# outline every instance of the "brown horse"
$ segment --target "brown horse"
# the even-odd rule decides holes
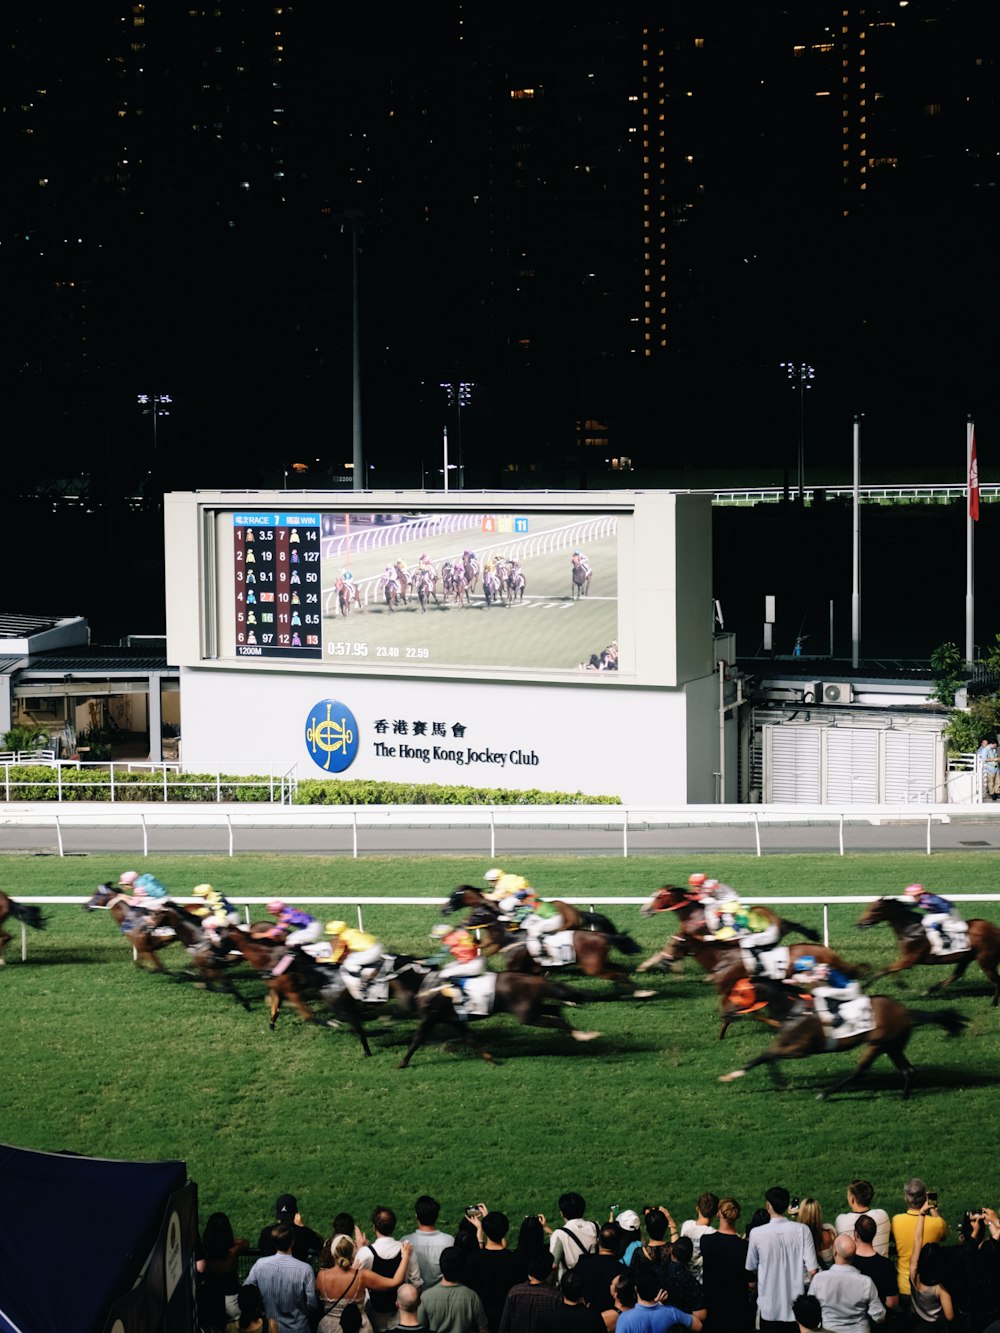
[[[0,967],[5,961],[3,954],[13,937],[3,927],[3,923],[9,919],[13,919],[35,929],[46,929],[47,920],[39,906],[20,903],[9,897],[5,892],[0,891]]]
[[[344,580],[341,576],[335,580],[335,586],[338,596],[339,611],[342,617],[348,616],[352,608],[358,601],[358,591],[356,585],[351,581]]]
[[[653,903],[670,900],[674,901],[680,929],[663,950],[639,966],[638,972],[654,968],[669,968],[686,957],[692,957],[706,972],[718,991],[723,1004],[723,1019],[719,1037],[724,1038],[731,1019],[727,1017],[730,996],[736,986],[749,977],[738,939],[716,940],[707,935],[707,924],[702,905],[685,890],[672,886],[665,886],[640,910],[647,915],[666,909]],[[828,947],[811,942],[787,946],[787,957],[782,968],[785,978],[793,976],[796,961],[809,956],[816,963],[824,963],[854,979],[866,973],[867,967],[849,963]],[[804,932],[810,929],[784,919],[767,907],[754,909],[767,917],[782,934],[790,930]]]
[[[237,990],[227,974],[227,969],[242,958],[239,954],[227,951],[224,946],[215,944],[206,933],[199,917],[173,903],[167,903],[152,913],[153,925],[170,927],[185,948],[194,965],[196,979],[210,991],[220,991],[230,995],[248,1012],[251,1005]]]
[[[649,990],[634,990],[626,972],[612,963],[609,957],[612,948],[629,955],[639,952],[639,946],[631,936],[616,930],[608,918],[599,913],[581,912],[572,905],[559,900],[553,900],[552,905],[563,917],[565,929],[571,930],[575,962],[563,966],[577,966],[587,976],[609,980],[618,989],[630,989],[632,999],[651,998],[656,993]],[[504,951],[507,971],[537,975],[554,969],[535,958],[528,950],[524,934],[503,918],[497,905],[472,886],[461,886],[450,895],[442,910],[446,916],[468,905],[473,909],[465,924],[468,928],[486,931],[489,943],[482,951],[488,956]],[[583,929],[588,919],[595,929]]]
[[[507,971],[489,974],[496,980],[489,1016],[508,1013],[523,1025],[555,1029],[581,1042],[589,1041],[599,1036],[598,1032],[586,1032],[575,1030],[561,1012],[560,1004],[574,1001],[572,993],[564,986],[534,975]],[[474,1047],[484,1060],[493,1064],[493,1056],[486,1048],[475,1044],[469,1031],[470,1023],[483,1019],[461,1020],[452,1001],[445,992],[432,985],[416,994],[416,1007],[421,1021],[398,1068],[406,1068],[415,1052],[424,1044],[433,1028],[439,1024],[447,1024],[459,1031],[464,1040]]]
[[[959,1036],[969,1021],[954,1009],[931,1012],[908,1009],[889,997],[871,996],[873,1028],[829,1043],[822,1023],[812,1010],[810,998],[803,998],[784,983],[755,978],[750,983],[759,998],[765,1001],[779,1025],[779,1034],[769,1047],[742,1067],[720,1077],[719,1081],[728,1082],[740,1078],[757,1065],[767,1065],[776,1082],[779,1076],[778,1062],[864,1046],[864,1050],[853,1072],[816,1094],[819,1100],[825,1100],[834,1093],[860,1081],[875,1060],[885,1054],[902,1074],[904,1099],[910,1097],[914,1070],[904,1053],[914,1027],[928,1025],[941,1025],[949,1036]]]
[[[266,983],[269,992],[270,1030],[274,1030],[282,1001],[287,999],[306,1021],[314,1024],[319,1022],[307,1000],[315,997],[336,1016],[327,1022],[328,1026],[347,1025],[356,1035],[367,1057],[372,1054],[362,1023],[362,1008],[346,988],[337,970],[320,966],[300,949],[293,950],[293,961],[285,971],[277,976],[271,975],[271,970],[279,955],[280,944],[255,937],[238,927],[230,926],[222,933],[225,940],[239,951]]]
[[[705,943],[710,932],[703,905],[687,889],[665,884],[640,909],[640,916],[649,917],[664,911],[676,912],[682,928],[680,934]],[[782,917],[768,906],[758,905],[751,910],[778,930],[778,940],[790,933],[800,933],[814,944],[819,942],[821,934],[812,928]],[[637,970],[643,972],[652,969],[668,969],[678,958],[672,947],[679,937],[675,936],[666,947],[640,964]],[[738,956],[738,941],[735,937],[730,941],[711,940],[712,945],[722,950],[725,957]],[[815,953],[815,950],[801,946],[803,952]]]
[[[928,993],[944,988],[960,978],[975,959],[993,987],[992,1006],[997,1007],[1000,1002],[1000,927],[985,919],[975,918],[967,920],[969,949],[943,955],[934,953],[921,922],[920,914],[907,903],[892,897],[884,897],[876,900],[866,909],[856,924],[860,928],[868,928],[881,923],[890,925],[900,946],[900,955],[897,960],[873,974],[876,978],[905,971],[917,965],[953,965],[953,974],[929,987]]]
[[[160,950],[178,941],[176,934],[166,926],[156,927],[152,911],[136,908],[130,904],[127,897],[109,884],[105,883],[99,886],[98,892],[83,906],[86,911],[107,909],[117,922],[122,933],[132,947],[134,964],[141,969],[165,973],[169,972],[158,956]]]
[[[592,571],[579,555],[573,555],[571,564],[572,576],[572,595],[574,600],[589,596],[589,588],[592,577]]]

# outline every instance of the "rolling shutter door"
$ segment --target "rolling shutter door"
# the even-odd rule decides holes
[[[927,801],[936,799],[935,790],[937,781],[935,761],[941,740],[936,733],[913,733],[901,731],[885,732],[885,788],[883,800],[885,804],[905,803],[909,800]]]
[[[837,805],[879,803],[879,769],[878,756],[880,731],[870,728],[832,728],[827,731],[826,802]]]
[[[770,735],[770,801],[776,803],[801,803],[818,804],[820,800],[820,730],[814,727],[784,725],[764,728]]]

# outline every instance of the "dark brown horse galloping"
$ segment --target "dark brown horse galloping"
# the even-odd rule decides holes
[[[13,919],[35,929],[46,929],[47,920],[39,906],[20,903],[11,898],[4,892],[0,891],[0,967],[5,961],[3,954],[13,937],[2,927],[7,919]]]
[[[586,1032],[575,1030],[561,1012],[560,1004],[573,1001],[572,993],[565,987],[539,976],[508,971],[491,974],[496,979],[490,1014],[478,1019],[461,1021],[452,1001],[442,990],[430,987],[418,993],[416,1001],[420,1022],[407,1050],[397,1068],[406,1068],[416,1051],[424,1044],[433,1028],[439,1024],[451,1025],[488,1062],[493,1063],[493,1057],[487,1049],[474,1043],[469,1030],[470,1022],[480,1021],[497,1014],[509,1014],[523,1025],[556,1029],[581,1042],[589,1041],[599,1036],[598,1032]]]
[[[896,974],[918,965],[952,965],[954,970],[950,976],[932,985],[927,993],[944,988],[961,978],[972,961],[976,961],[993,986],[992,1006],[997,1007],[1000,1002],[1000,927],[985,919],[975,918],[967,920],[969,948],[956,953],[938,954],[933,951],[921,922],[920,914],[907,903],[891,897],[883,897],[870,904],[856,924],[860,928],[868,928],[881,923],[889,924],[900,946],[900,956],[896,961],[875,972],[874,977]]]
[[[321,967],[300,950],[293,950],[293,962],[278,976],[271,975],[271,969],[280,956],[281,944],[254,937],[239,927],[231,926],[221,933],[227,942],[240,952],[265,981],[269,994],[270,1030],[274,1030],[282,1001],[287,999],[306,1021],[314,1024],[320,1022],[309,1005],[309,999],[316,998],[335,1015],[332,1026],[343,1023],[352,1030],[360,1042],[366,1056],[372,1054],[362,1023],[362,1008],[346,988],[336,969]]]
[[[230,995],[248,1012],[251,1004],[238,992],[226,972],[240,958],[240,954],[229,952],[221,943],[217,946],[206,933],[201,921],[198,917],[175,904],[168,903],[152,914],[154,926],[166,926],[173,930],[178,940],[183,944],[194,966],[197,979],[209,991],[220,991]],[[175,979],[183,979],[175,975]]]
[[[819,1100],[825,1100],[834,1093],[860,1081],[875,1060],[885,1054],[902,1074],[904,1100],[911,1094],[914,1069],[904,1053],[914,1027],[929,1025],[941,1026],[949,1036],[959,1036],[969,1021],[955,1009],[930,1012],[908,1009],[890,997],[871,996],[873,1026],[871,1030],[836,1040],[831,1048],[821,1021],[812,1010],[811,1004],[784,983],[755,978],[750,983],[759,998],[765,1001],[780,1026],[778,1035],[770,1047],[742,1067],[720,1077],[720,1081],[727,1082],[740,1078],[757,1065],[767,1065],[775,1081],[779,1080],[778,1061],[823,1054],[832,1049],[836,1051],[865,1047],[853,1072],[816,1094]]]
[[[581,912],[571,904],[554,899],[551,905],[562,915],[565,929],[573,931],[572,942],[575,958],[575,965],[587,976],[609,980],[618,989],[629,989],[633,999],[648,999],[656,992],[633,989],[627,973],[609,959],[610,951],[614,948],[627,955],[639,953],[639,945],[630,935],[616,930],[610,920],[599,913]],[[551,966],[534,957],[528,950],[524,934],[502,916],[497,905],[472,886],[459,886],[441,908],[445,916],[468,905],[473,908],[465,924],[468,928],[486,931],[489,943],[482,951],[489,957],[501,951],[505,954],[507,971],[537,975],[552,970]],[[594,928],[586,929],[588,919]]]

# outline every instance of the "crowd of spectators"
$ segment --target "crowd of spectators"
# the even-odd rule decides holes
[[[589,1219],[584,1198],[572,1190],[558,1198],[558,1218],[529,1213],[513,1228],[507,1214],[483,1204],[470,1205],[451,1231],[440,1230],[438,1201],[424,1195],[414,1204],[416,1227],[397,1239],[398,1220],[391,1207],[375,1207],[367,1234],[348,1213],[336,1216],[326,1239],[303,1222],[294,1195],[278,1196],[274,1221],[262,1227],[255,1247],[236,1237],[224,1213],[208,1217],[198,1259],[200,1333],[391,1333],[405,1329],[445,1333],[653,1333],[674,1327],[714,1333],[864,1333],[883,1328],[889,1333],[950,1329],[958,1333],[1000,1333],[1000,1215],[986,1205],[955,1220],[953,1233],[922,1179],[907,1181],[895,1214],[875,1205],[872,1183],[858,1179],[846,1185],[846,1210],[828,1222],[817,1198],[792,1198],[784,1187],[771,1187],[748,1218],[738,1200],[706,1191],[691,1203],[690,1217],[678,1223],[664,1204],[612,1210],[604,1222]]]

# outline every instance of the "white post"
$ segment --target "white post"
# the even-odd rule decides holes
[[[443,487],[446,494],[449,488],[448,475],[448,434],[447,425],[443,429]]]
[[[353,856],[356,860],[358,856],[358,836],[357,813],[357,808],[355,807],[352,812],[353,844]]]
[[[860,658],[860,417],[855,414],[853,430],[853,489],[852,586],[852,666],[857,669]]]
[[[234,854],[234,849],[233,826],[231,816],[227,811],[226,818],[228,829],[228,841],[229,845],[228,852],[230,858],[232,858]]]
[[[823,941],[825,947],[829,947],[829,904],[823,903]]]
[[[762,854],[761,849],[759,818],[758,814],[755,810],[753,814],[755,832],[756,846],[756,854],[759,858]]]
[[[61,826],[58,813],[55,817],[55,824],[57,835],[59,854],[60,858],[64,856],[64,851]]]
[[[144,858],[148,858],[149,849],[148,846],[148,830],[145,813],[140,813],[143,838],[143,854]]]
[[[625,808],[623,820],[623,857],[628,858],[628,835],[629,813]]]
[[[490,809],[490,857],[491,861],[495,861],[496,857],[495,845],[496,841],[495,814],[495,808],[491,806]]]
[[[839,818],[839,853],[842,857],[844,854],[844,815],[841,811]]]
[[[974,656],[974,520],[971,514],[974,425],[970,417],[967,423],[966,451],[967,455],[967,514],[966,518],[967,536],[966,564],[967,568],[966,608],[966,662],[971,664]],[[978,491],[978,473],[975,479]]]

